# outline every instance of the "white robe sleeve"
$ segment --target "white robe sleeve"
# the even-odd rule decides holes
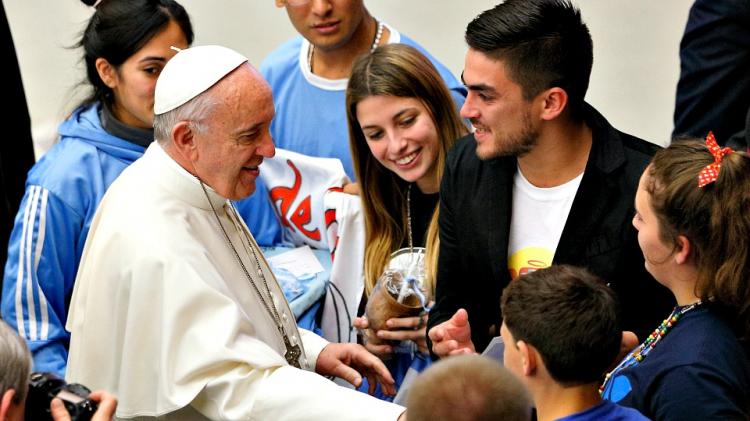
[[[329,343],[327,340],[316,334],[305,329],[299,328],[301,338],[308,360],[312,367],[315,367],[317,359],[320,353]]]
[[[340,386],[318,374],[289,366],[278,353],[256,340],[250,340],[242,335],[242,337],[226,338],[227,343],[236,343],[225,351],[224,362],[214,361],[217,365],[204,374],[208,381],[190,405],[208,418],[226,420],[251,419],[266,420],[396,420],[404,408]],[[300,336],[308,358],[313,367],[320,353],[328,342],[314,333],[300,329]],[[243,355],[257,354],[265,351],[279,359],[277,363],[259,365],[251,359],[242,359]],[[233,331],[242,332],[242,328],[238,326],[224,333]],[[218,316],[212,325],[216,326],[221,313],[213,311]],[[240,343],[248,344],[246,350]],[[202,370],[193,370],[197,374]]]
[[[275,328],[260,303],[253,300],[240,307],[228,290],[223,290],[207,262],[189,258],[173,265],[149,264],[142,260],[139,269],[113,293],[106,288],[89,289],[78,297],[78,310],[69,322],[74,331],[68,378],[94,388],[112,390],[120,399],[117,415],[122,418],[165,415],[189,406],[209,419],[224,420],[313,420],[318,419],[395,420],[404,408],[340,386],[317,374],[289,366],[274,346]],[[300,330],[300,334],[308,359],[312,365],[328,342],[309,331]],[[86,330],[78,328],[86,321]],[[113,341],[101,338],[118,338]]]
[[[191,406],[210,419],[247,419],[289,421],[326,420],[395,420],[406,409],[398,405],[376,399],[361,392],[341,387],[317,374],[287,366],[263,370],[261,379],[239,366],[211,380],[197,398],[192,402]],[[237,386],[246,382],[258,382],[258,391],[252,400],[243,395],[243,388]]]

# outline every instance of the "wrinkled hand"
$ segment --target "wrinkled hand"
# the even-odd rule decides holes
[[[416,343],[420,353],[429,354],[426,339],[426,329],[427,313],[416,317],[392,318],[386,321],[386,329],[375,331],[369,328],[368,320],[364,317],[360,317],[356,318],[353,324],[357,328],[363,333],[363,342],[367,350],[382,358],[393,353],[393,346],[387,341],[412,341]],[[372,343],[374,338],[377,338],[376,343]]]
[[[468,313],[463,309],[459,309],[449,320],[433,327],[429,332],[429,337],[433,343],[432,350],[438,357],[443,358],[443,357],[463,354],[471,354],[476,352],[474,345],[471,339],[471,331],[468,319]]]
[[[90,399],[98,403],[98,407],[90,421],[111,421],[116,411],[117,403],[115,396],[105,391],[100,390],[91,393],[89,396]],[[51,401],[50,407],[52,419],[55,421],[70,421],[71,418],[65,407],[63,402],[60,399],[56,398]]]
[[[381,360],[369,352],[361,345],[349,343],[330,343],[321,351],[316,362],[316,372],[322,375],[330,375],[344,379],[356,387],[361,385],[363,375],[368,379],[370,395],[374,393],[377,383],[381,383],[381,390],[388,396],[396,395],[395,381]]]

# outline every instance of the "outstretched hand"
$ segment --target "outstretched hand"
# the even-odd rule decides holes
[[[468,313],[463,309],[459,309],[450,319],[432,328],[428,333],[429,337],[433,344],[432,350],[437,356],[441,358],[449,356],[464,354],[471,354],[476,352],[474,345],[471,339],[471,331],[468,319]]]
[[[341,378],[358,388],[362,383],[362,375],[368,379],[370,395],[374,393],[377,383],[381,383],[381,390],[388,396],[396,395],[395,381],[388,370],[380,359],[366,350],[362,345],[347,343],[330,343],[321,351],[316,362],[316,373],[323,375],[329,375]]]

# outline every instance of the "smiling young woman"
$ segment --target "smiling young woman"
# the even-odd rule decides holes
[[[370,55],[363,56],[355,62],[346,93],[346,106],[352,158],[357,179],[361,187],[361,197],[365,223],[365,295],[369,296],[377,280],[389,263],[392,252],[405,247],[426,247],[424,286],[428,301],[433,298],[438,246],[438,190],[447,152],[454,142],[467,132],[448,90],[438,72],[428,59],[412,47],[400,44],[389,44],[378,48]],[[368,333],[379,338],[397,342],[409,340],[415,342],[420,353],[427,354],[423,317],[391,318],[388,330]],[[370,350],[381,355],[393,353],[392,345],[365,344]],[[357,322],[359,328],[367,328],[367,321],[361,318]],[[399,373],[393,373],[398,383]]]

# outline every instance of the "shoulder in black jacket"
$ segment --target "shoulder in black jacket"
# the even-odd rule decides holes
[[[634,212],[634,199],[640,176],[659,147],[616,130],[592,107],[586,106],[586,123],[592,130],[593,141],[588,163],[558,244],[553,263],[583,266],[605,279],[618,294],[624,316],[623,329],[635,331],[641,339],[659,325],[674,304],[674,297],[647,273],[637,241],[637,232],[631,223]],[[461,307],[468,311],[474,345],[480,353],[492,337],[498,335],[501,321],[500,298],[502,289],[511,281],[507,263],[513,179],[517,164],[515,157],[501,157],[484,161],[478,159],[475,152],[476,142],[472,134],[457,141],[449,153],[440,189],[440,249],[437,278],[436,303],[429,316],[428,329],[447,320]]]

